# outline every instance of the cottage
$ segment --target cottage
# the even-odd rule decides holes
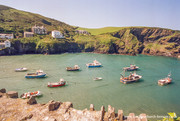
[[[11,47],[11,42],[8,40],[7,39],[4,43],[5,45],[5,49],[7,47]]]
[[[8,40],[5,41],[0,43],[0,49],[7,48],[7,47],[11,47],[11,42]]]
[[[39,27],[41,26],[36,26],[36,25],[32,27],[32,32],[36,34],[47,34],[46,28],[43,26]]]
[[[64,38],[63,34],[59,31],[55,30],[53,31],[52,32],[52,37],[55,38]]]
[[[90,35],[90,33],[88,31],[84,30],[76,30],[75,32],[79,34]]]
[[[0,33],[0,38],[5,39],[13,39],[14,37],[14,35],[12,34],[6,34]]]
[[[34,35],[34,33],[32,32],[24,32],[24,37],[33,37]]]

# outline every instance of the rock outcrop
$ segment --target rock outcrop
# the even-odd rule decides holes
[[[0,89],[1,94],[2,93],[6,93],[6,89],[5,88],[1,88],[3,89]]]
[[[130,113],[128,117],[125,117],[122,110],[118,110],[118,114],[115,113],[115,109],[109,105],[108,108],[108,112],[106,112],[104,106],[102,106],[100,111],[95,110],[93,104],[91,104],[90,109],[91,110],[83,109],[85,110],[80,110],[74,109],[72,103],[70,102],[61,102],[51,101],[46,104],[40,104],[30,105],[35,103],[36,102],[33,96],[29,99],[22,99],[18,98],[14,99],[9,96],[5,96],[8,94],[15,94],[16,96],[11,96],[14,97],[18,96],[16,91],[16,93],[13,91],[6,93],[1,93],[2,97],[0,99],[0,120],[4,121],[5,120],[16,120],[23,121],[27,120],[38,121],[66,121],[64,120],[73,121],[123,121],[136,121],[134,120],[143,121],[147,121],[146,114],[142,114],[139,116],[135,116],[135,114],[134,113]]]
[[[35,96],[32,96],[28,99],[27,104],[31,105],[36,104],[37,104],[37,101],[35,100]]]
[[[14,91],[10,91],[8,92],[7,93],[7,97],[14,98],[18,98],[18,92]]]

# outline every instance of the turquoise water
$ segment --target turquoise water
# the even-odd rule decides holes
[[[63,101],[69,101],[73,102],[74,108],[81,109],[89,108],[89,104],[94,104],[96,110],[100,110],[100,106],[104,105],[106,109],[109,104],[116,108],[116,113],[118,109],[124,110],[124,114],[127,115],[132,112],[136,113],[137,116],[141,113],[145,113],[149,115],[165,115],[169,112],[176,112],[179,116],[180,114],[180,60],[173,58],[153,56],[137,55],[139,56],[113,55],[98,54],[86,53],[79,53],[75,54],[46,55],[30,55],[8,56],[0,56],[0,88],[5,88],[9,91],[14,90],[19,92],[19,95],[24,92],[40,90],[44,95],[36,100],[40,103],[45,103],[50,100]],[[140,70],[136,73],[143,76],[143,80],[139,82],[131,84],[125,85],[120,82],[120,73],[122,72],[122,68],[131,64],[135,64],[140,67]],[[14,72],[14,68],[26,67],[30,70],[28,72],[33,72],[41,68],[47,74],[47,78],[39,79],[27,79],[23,77],[27,72]],[[172,85],[162,86],[157,86],[157,80],[166,77],[171,70],[173,81]],[[60,78],[64,78],[68,84],[64,87],[52,88],[48,88],[47,85],[48,82],[57,82]],[[92,60],[96,59],[103,64],[103,68],[87,68],[85,64],[94,61]],[[77,72],[68,72],[64,69],[68,66],[73,66],[77,64],[81,67],[81,71]],[[100,81],[94,81],[93,78],[95,77],[101,77],[104,79]]]

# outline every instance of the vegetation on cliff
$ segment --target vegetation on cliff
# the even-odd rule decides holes
[[[0,5],[0,33],[14,33],[16,39],[12,40],[12,46],[11,50],[12,50],[10,54],[35,53],[48,53],[52,54],[56,53],[73,52],[91,52],[104,53],[127,54],[134,55],[139,54],[160,55],[165,56],[178,57],[180,53],[180,31],[177,31],[168,29],[149,27],[108,27],[97,29],[91,29],[74,27],[59,21],[45,17],[40,15],[22,11],[18,10],[8,7]],[[30,38],[23,38],[23,31],[30,31],[32,26],[36,25],[44,25],[48,31],[48,35],[39,35],[35,34],[35,36]],[[51,37],[51,30],[59,30],[65,35],[66,39],[55,39]],[[75,33],[75,29],[82,29],[92,33],[89,35]],[[2,54],[7,54],[8,51]]]

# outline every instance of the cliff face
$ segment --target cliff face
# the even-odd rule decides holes
[[[33,38],[24,38],[20,40],[13,40],[12,43],[12,48],[8,49],[8,52],[6,48],[2,51],[0,51],[0,55],[15,54],[27,54],[44,53],[55,54],[69,52],[93,52],[100,53],[119,54],[123,54],[134,55],[139,54],[158,55],[163,56],[176,57],[180,56],[180,32],[172,30],[159,28],[139,28],[135,27],[133,28],[126,28],[116,32],[109,33],[98,35],[76,35],[71,39],[58,39],[60,40],[55,39],[45,38],[41,39]]]
[[[118,31],[99,35],[91,36],[80,35],[74,37],[77,43],[83,43],[85,47],[84,51],[88,50],[88,49],[94,52],[101,53],[106,53],[127,54],[132,55],[141,54],[158,55],[174,57],[178,57],[180,54],[180,31],[176,31],[172,30],[159,28],[139,27],[133,27],[129,28],[125,28]]]

